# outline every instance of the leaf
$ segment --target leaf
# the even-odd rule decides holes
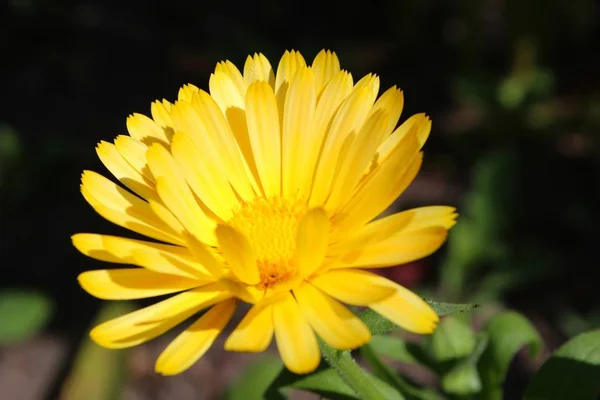
[[[27,340],[43,329],[49,320],[53,313],[53,305],[50,299],[43,294],[38,292],[20,289],[6,289],[0,293],[0,328],[0,345],[6,345]]]
[[[369,345],[375,353],[386,356],[393,360],[408,364],[418,364],[419,362],[413,353],[410,345],[400,338],[391,336],[373,336],[369,344]]]
[[[125,361],[126,351],[103,348],[93,342],[90,338],[86,337],[79,349],[72,368],[62,388],[60,399],[65,400],[111,400],[122,396],[125,379]],[[127,313],[133,311],[133,306],[128,302],[110,302],[103,306],[97,315],[94,325]]]
[[[472,353],[476,346],[475,334],[470,326],[469,320],[465,320],[454,316],[450,316],[442,320],[430,338],[429,353],[434,361],[441,362],[465,357]]]
[[[568,400],[572,399],[591,400],[596,399],[600,393],[600,329],[589,332],[583,333],[570,340],[565,344],[548,359],[533,378],[524,396],[524,400]]]
[[[384,380],[393,386],[403,394],[410,400],[444,400],[444,397],[432,389],[422,388],[409,382],[404,378],[399,375],[389,366],[383,363],[370,343],[361,348],[361,354],[365,360],[369,363],[375,375]]]
[[[477,335],[473,350],[469,356],[455,364],[452,368],[443,375],[442,380],[442,388],[449,393],[461,396],[466,396],[478,393],[481,389],[481,381],[480,376],[477,370],[477,363],[489,343],[487,334],[480,332]]]
[[[526,318],[515,312],[509,311],[493,316],[482,330],[489,335],[489,344],[478,364],[478,368],[482,382],[482,390],[479,398],[483,400],[502,400],[504,380],[509,366],[517,351],[528,344],[531,356],[537,356],[541,350],[542,344],[541,338],[537,331]]]
[[[228,387],[225,398],[231,400],[259,399],[264,398],[266,392],[271,384],[281,372],[283,368],[281,360],[277,357],[266,357],[251,364],[245,368],[240,377]]]
[[[367,308],[367,310],[359,314],[360,319],[368,326],[373,335],[382,335],[397,327],[395,324],[371,310]],[[446,303],[427,300],[427,302],[439,316],[449,315],[450,314],[469,311],[477,307],[477,304]]]

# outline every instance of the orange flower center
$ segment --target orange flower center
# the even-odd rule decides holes
[[[271,288],[279,283],[287,281],[296,276],[296,244],[298,223],[307,210],[306,205],[296,201],[291,201],[280,198],[265,198],[259,197],[245,204],[236,211],[227,223],[246,236],[256,257],[261,279],[256,288],[263,289]]]

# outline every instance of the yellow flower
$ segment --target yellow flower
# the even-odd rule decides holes
[[[418,333],[432,333],[439,319],[422,299],[403,287],[365,269],[398,265],[429,255],[441,246],[456,217],[453,207],[439,206],[417,208],[374,220],[409,186],[423,162],[421,148],[428,136],[432,122],[423,114],[414,115],[396,128],[403,106],[403,93],[394,86],[378,98],[379,78],[371,73],[354,84],[351,74],[340,69],[338,58],[328,50],[320,52],[309,67],[299,52],[285,52],[275,72],[263,54],[248,57],[242,73],[229,61],[219,63],[209,80],[209,93],[189,84],[180,89],[177,102],[157,101],[151,105],[151,118],[136,113],[127,118],[128,135],[117,136],[114,143],[101,142],[96,149],[103,164],[129,191],[92,171],[83,172],[81,190],[88,203],[105,219],[155,241],[85,233],[73,235],[74,245],[84,254],[103,261],[142,267],[86,271],[78,277],[83,289],[98,298],[115,300],[146,298],[181,292],[163,301],[99,325],[90,332],[94,342],[109,348],[123,348],[141,344],[163,333],[204,309],[209,309],[178,336],[157,359],[156,371],[169,376],[187,369],[205,353],[229,321],[241,301],[252,306],[224,344],[229,351],[264,352],[274,336],[284,364],[295,373],[313,372],[321,360],[316,335],[337,349],[354,349],[370,341],[369,329],[344,304],[369,307],[406,330]]]

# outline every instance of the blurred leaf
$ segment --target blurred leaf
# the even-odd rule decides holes
[[[542,346],[542,339],[537,331],[526,318],[516,312],[508,311],[492,317],[481,331],[489,333],[489,344],[479,362],[478,367],[482,382],[482,391],[479,397],[484,400],[502,400],[503,384],[509,366],[517,351],[528,344],[531,356],[538,356]]]
[[[447,372],[442,376],[442,386],[445,391],[449,393],[464,396],[471,395],[477,393],[481,390],[481,380],[477,368],[477,364],[482,354],[488,345],[488,335],[480,332],[477,336],[476,344],[468,357],[460,361],[456,364]]]
[[[244,368],[239,378],[228,386],[225,398],[231,400],[260,399],[264,397],[266,392],[271,384],[282,370],[283,366],[279,357],[266,357],[255,362]]]
[[[360,319],[368,326],[373,335],[382,335],[397,327],[397,326],[385,318],[370,309],[369,309],[359,314]],[[449,315],[450,314],[469,311],[478,306],[474,304],[446,303],[427,300],[427,302],[439,316]]]
[[[429,352],[433,360],[440,362],[466,357],[473,352],[476,343],[475,338],[475,334],[471,328],[468,320],[451,316],[442,319],[437,328],[431,336],[429,346]]]
[[[126,350],[106,349],[94,343],[87,334],[79,348],[72,369],[63,386],[60,399],[65,400],[111,400],[121,397],[125,380],[125,362]],[[93,325],[96,325],[107,320],[123,315],[134,310],[133,306],[128,302],[110,302],[102,307]]]
[[[0,337],[0,345],[6,345],[29,339],[41,330],[49,320],[53,312],[53,305],[50,299],[40,292],[14,288],[16,289],[6,289],[0,293]]]
[[[316,371],[306,375],[298,375],[294,374],[287,369],[283,369],[266,391],[264,398],[268,400],[278,400],[287,398],[281,392],[288,388],[307,391],[318,394],[332,400],[355,400],[360,399],[354,392],[334,370],[323,365]],[[402,400],[405,398],[388,384],[380,379],[365,372],[369,379],[374,382],[377,387],[381,392],[385,399],[396,400]]]
[[[396,388],[409,400],[443,400],[444,397],[432,389],[419,387],[409,382],[390,367],[381,361],[371,342],[361,348],[361,354],[365,360],[369,363],[374,374]]]
[[[9,169],[18,159],[22,152],[20,139],[16,131],[9,125],[4,123],[0,123],[0,185],[1,187],[7,169]]]
[[[569,400],[573,399],[590,400],[597,399],[600,394],[600,329],[581,334],[570,340],[565,344],[546,361],[532,380],[524,396],[524,400]]]
[[[369,345],[378,355],[384,355],[396,361],[409,364],[416,364],[419,362],[412,353],[405,341],[400,338],[387,335],[385,336],[373,336],[369,344]]]

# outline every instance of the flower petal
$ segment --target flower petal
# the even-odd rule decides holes
[[[266,81],[270,86],[274,87],[275,81],[275,75],[272,66],[266,57],[261,53],[255,53],[252,57],[248,56],[245,63],[243,77],[247,86],[256,81]]]
[[[431,254],[441,247],[447,237],[447,229],[440,227],[431,227],[413,231],[400,233],[380,242],[353,251],[345,255],[341,259],[345,266],[365,268],[373,268],[395,266],[423,258]]]
[[[312,62],[312,68],[314,72],[316,88],[315,88],[318,95],[320,95],[322,91],[331,80],[340,70],[340,64],[337,56],[335,53],[328,50],[321,50]]]
[[[248,132],[257,169],[266,196],[279,196],[281,192],[281,136],[278,109],[273,89],[266,82],[258,81],[249,86],[246,96],[246,113]]]
[[[151,104],[151,114],[153,119],[160,127],[167,128],[172,128],[173,124],[170,115],[170,111],[172,104],[166,100],[159,101],[157,100]]]
[[[276,96],[278,108],[282,113],[286,96],[290,83],[294,78],[297,72],[305,68],[306,68],[306,63],[303,57],[299,52],[293,50],[291,51],[285,51],[278,65],[275,80],[274,92]],[[281,121],[283,115],[279,115]]]
[[[253,306],[230,335],[225,343],[225,349],[229,351],[252,352],[262,352],[268,347],[272,340],[274,331],[273,318],[273,309],[271,303],[262,303]]]
[[[115,138],[114,144],[117,150],[124,159],[139,173],[149,182],[154,183],[154,179],[147,165],[146,154],[148,148],[147,145],[127,135],[120,135]]]
[[[147,202],[128,192],[106,178],[92,171],[83,171],[81,191],[85,199],[94,209],[99,214],[111,222],[117,225],[141,234],[164,242],[182,244],[181,238],[159,219],[154,215]]]
[[[309,283],[306,283],[294,290],[294,295],[302,312],[312,327],[323,340],[336,349],[345,350],[357,348],[369,342],[371,335],[369,330],[365,324],[355,315],[344,306],[337,301],[322,292]]]
[[[142,114],[134,113],[128,117],[126,123],[127,129],[131,137],[140,141],[148,141],[152,142],[157,140],[164,143],[168,143],[169,141],[163,128],[158,125],[150,118]]]
[[[379,302],[369,305],[369,307],[395,324],[404,329],[411,332],[425,334],[432,333],[437,325],[439,318],[433,310],[425,301],[415,294],[407,289],[399,285],[395,285],[397,290],[395,294]]]
[[[236,306],[236,299],[229,299],[219,303],[214,306],[190,326],[186,329],[174,340],[167,347],[161,354],[157,360],[155,368],[157,372],[166,375],[175,375],[187,369],[206,353],[232,316]]]
[[[101,346],[109,348],[125,348],[140,344],[156,337],[177,325],[197,312],[207,307],[231,297],[229,293],[221,288],[220,284],[212,284],[182,293],[153,305],[105,322],[95,327],[90,333],[91,338]]]
[[[395,293],[395,289],[391,281],[379,275],[365,271],[354,269],[338,269],[325,272],[310,279],[310,283],[327,294],[345,303],[360,306],[367,306],[373,303],[379,302]]]
[[[195,287],[201,286],[208,282],[204,282],[175,275],[169,275],[155,272],[141,268],[130,268],[126,269],[118,269],[86,271],[78,276],[78,280],[83,289],[92,295],[98,298],[110,300],[126,300],[153,297],[178,292]]]
[[[145,177],[133,168],[121,155],[113,144],[101,141],[96,148],[97,154],[101,161],[112,174],[122,183],[136,194],[145,199],[149,199],[160,200],[153,183],[148,181]]]
[[[251,246],[247,239],[244,235],[228,225],[219,225],[216,230],[216,235],[218,239],[219,249],[232,271],[239,280],[250,285],[256,284],[260,282],[260,275],[255,256]]]
[[[318,166],[317,172],[309,205],[313,207],[323,206],[331,191],[331,187],[337,170],[336,166],[340,157],[339,156],[347,140],[352,133],[358,131],[364,122],[375,100],[376,93],[374,87],[378,81],[374,77],[369,80],[364,82],[359,86],[358,82],[350,96],[343,102],[333,120],[324,143]]]
[[[216,241],[213,233],[216,223],[205,214],[194,197],[176,162],[166,148],[159,144],[153,144],[149,149],[147,154],[148,164],[152,172],[156,179],[156,187],[162,201],[179,220],[186,230],[207,244],[214,245]]]
[[[320,267],[325,259],[329,236],[329,220],[325,212],[321,209],[312,209],[303,216],[298,225],[297,244],[297,266],[301,276],[305,277],[309,276]]]
[[[307,133],[312,127],[314,114],[316,106],[316,94],[312,69],[304,68],[297,72],[288,89],[283,110],[282,135],[282,192],[284,197],[290,198],[298,195],[302,198],[310,193],[310,183],[299,177],[305,175],[300,171],[303,167],[306,154],[303,150],[309,148],[310,137]]]
[[[192,96],[200,90],[199,88],[192,84],[184,84],[180,89],[178,93],[178,100],[184,101],[189,103],[190,101],[191,103]]]
[[[198,198],[202,200],[207,207],[223,220],[228,220],[232,215],[233,210],[236,205],[239,206],[239,201],[232,189],[232,187],[226,177],[216,166],[208,164],[209,158],[203,156],[192,140],[185,134],[179,132],[174,135],[171,150],[173,156],[177,162],[184,177]]]
[[[306,318],[301,311],[296,301],[291,293],[286,293],[283,298],[273,305],[273,320],[274,324],[276,341],[280,354],[285,365],[291,372],[298,374],[302,374],[311,372],[315,370],[319,364],[320,360],[320,353],[315,335]]]

